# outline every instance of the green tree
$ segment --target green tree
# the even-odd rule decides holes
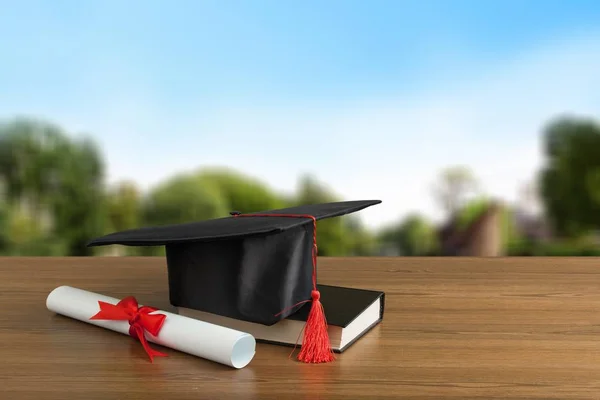
[[[317,225],[317,229],[319,248],[319,255],[324,256],[345,256],[350,255],[363,256],[372,254],[376,249],[377,244],[374,237],[363,225],[358,216],[352,214],[338,217],[325,219],[318,221]],[[297,193],[292,205],[314,204],[341,201],[340,197],[322,183],[312,176],[306,175],[299,178]]]
[[[284,207],[285,203],[283,199],[271,191],[266,185],[255,179],[225,168],[207,168],[196,172],[177,175],[159,186],[151,192],[146,201],[145,212],[145,221],[151,224],[168,224],[181,223],[228,216],[230,211],[251,212],[262,211]]]
[[[485,212],[486,212],[493,203],[486,197],[480,197],[471,200],[465,203],[458,211],[456,216],[457,220],[457,227],[460,229],[465,229],[469,226]]]
[[[228,215],[228,207],[219,189],[216,185],[201,181],[196,174],[180,174],[161,184],[151,191],[145,200],[144,209],[144,222],[148,225],[161,225],[185,223],[221,217]]]
[[[5,194],[7,202],[11,204],[26,205],[27,218],[35,219],[48,218],[52,237],[57,237],[64,241],[67,254],[74,255],[88,255],[92,252],[85,246],[88,240],[101,232],[104,219],[102,178],[103,180],[103,162],[95,144],[87,138],[80,140],[71,139],[61,128],[48,122],[19,118],[0,125],[0,178],[5,184]]]
[[[8,250],[9,242],[8,228],[9,226],[9,219],[10,213],[8,207],[8,203],[6,197],[6,193],[4,180],[0,178],[0,256],[5,255]]]
[[[136,228],[141,224],[141,218],[142,196],[134,182],[121,182],[108,192],[106,199],[107,203],[108,223],[107,231],[119,231]]]
[[[285,206],[285,200],[262,182],[254,178],[232,170],[227,168],[205,168],[197,173],[196,177],[200,185],[204,186],[217,188],[221,197],[222,201],[228,209],[227,212],[232,211],[239,211],[244,213],[264,211],[281,208]]]
[[[391,245],[397,249],[400,254],[408,256],[425,256],[437,254],[439,243],[435,226],[421,215],[416,214],[412,214],[407,217],[399,224],[383,231],[380,237],[382,244],[387,245]]]
[[[563,117],[552,121],[545,127],[543,136],[545,154],[548,161],[540,176],[541,197],[548,217],[554,229],[559,235],[568,236],[578,236],[600,227],[600,126],[592,120]]]
[[[284,202],[265,185],[255,179],[225,168],[206,168],[195,172],[178,175],[161,184],[152,191],[144,201],[144,222],[149,225],[159,225],[184,223],[228,216],[230,211],[253,212],[284,207]],[[143,254],[164,254],[164,249],[145,248],[141,250]]]
[[[450,217],[462,207],[467,200],[469,196],[477,193],[479,188],[478,182],[471,170],[465,166],[458,165],[449,167],[445,169],[441,172],[435,187],[434,192],[435,198],[446,213]]]
[[[346,228],[347,220],[346,216],[324,219],[317,222],[317,228],[318,252],[320,256],[344,256],[351,252],[351,242]],[[315,204],[339,201],[339,197],[311,176],[307,175],[299,178],[297,194],[293,205]]]
[[[144,198],[142,209],[142,220],[144,225],[153,226],[187,223],[226,216],[228,211],[227,205],[217,186],[199,180],[197,174],[187,173],[177,175],[158,185]],[[131,252],[146,256],[165,256],[165,246],[140,247]]]
[[[364,226],[359,219],[351,215],[349,215],[344,217],[342,222],[344,226],[346,245],[346,255],[351,256],[371,256],[377,253],[379,245],[377,238],[371,231]]]
[[[53,194],[53,200],[55,220],[55,230],[60,237],[65,238],[69,246],[69,254],[76,256],[92,255],[94,251],[86,247],[89,239],[101,234],[105,231],[106,213],[103,179],[103,162],[94,143],[88,140],[84,140],[80,142],[74,142],[62,152],[63,161],[59,164],[55,188]]]

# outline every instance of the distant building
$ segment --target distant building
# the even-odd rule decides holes
[[[463,210],[459,210],[448,222],[437,229],[437,234],[439,249],[436,254],[443,256],[496,257],[508,255],[509,245],[505,240],[515,235],[527,245],[546,242],[553,240],[553,235],[548,223],[541,213],[516,204],[515,208],[507,206],[498,200],[492,200],[483,207],[475,218],[466,224],[459,217]],[[377,254],[381,256],[403,256],[400,246],[392,242],[387,241],[380,244]],[[600,245],[600,234],[594,238]],[[512,229],[510,233],[503,231],[508,228]]]
[[[439,233],[441,252],[441,256],[463,256],[486,257],[495,257],[504,255],[504,243],[502,243],[502,223],[501,218],[502,206],[497,203],[491,203],[489,207],[484,211],[472,222],[468,226],[464,227],[459,226],[457,218],[454,218],[447,224],[440,229]]]
[[[546,241],[552,238],[552,233],[548,223],[541,217],[526,213],[521,211],[514,212],[514,221],[517,228],[523,236],[524,238],[534,242]]]

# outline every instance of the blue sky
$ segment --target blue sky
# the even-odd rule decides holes
[[[439,214],[431,194],[436,173],[446,165],[465,164],[474,168],[488,194],[514,199],[520,185],[533,178],[540,163],[539,130],[550,117],[565,112],[597,116],[600,99],[600,3],[593,1],[314,1],[294,2],[270,1],[19,1],[0,1],[0,119],[23,113],[49,119],[72,131],[93,134],[107,158],[108,180],[134,179],[147,188],[176,172],[208,165],[230,166],[260,178],[278,190],[293,191],[299,174],[312,173],[346,199],[379,198],[385,203],[363,213],[366,222],[374,226],[417,209],[433,216]]]

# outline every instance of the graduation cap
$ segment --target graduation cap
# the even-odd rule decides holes
[[[320,294],[317,288],[317,220],[345,215],[381,203],[380,199],[303,205],[289,208],[253,213],[232,212],[228,217],[189,223],[142,228],[117,232],[92,240],[87,246],[115,245],[138,246],[165,246],[167,265],[170,303],[174,306],[195,309],[231,318],[267,325],[272,325],[296,312],[303,304],[313,301],[304,331],[304,338],[298,359],[307,362],[325,362],[333,360],[323,308],[319,300]]]

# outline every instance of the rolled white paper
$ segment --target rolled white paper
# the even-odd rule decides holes
[[[239,369],[248,365],[255,355],[256,342],[254,337],[250,334],[160,310],[150,314],[164,314],[166,318],[157,338],[148,332],[144,332],[148,341],[203,358]],[[94,325],[128,335],[130,326],[128,321],[90,320],[90,318],[100,311],[98,300],[115,305],[121,300],[99,294],[67,286],[60,286],[52,291],[47,297],[46,306],[50,311]]]

